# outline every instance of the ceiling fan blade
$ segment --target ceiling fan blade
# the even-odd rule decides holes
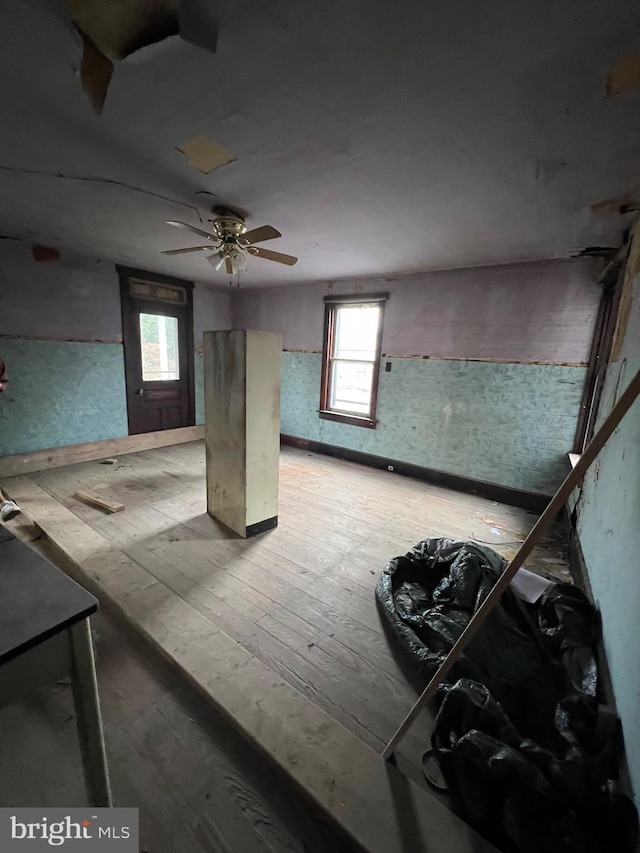
[[[280,237],[282,236],[280,232],[271,226],[266,225],[255,229],[248,231],[241,235],[242,241],[246,241],[251,244],[257,243]]]
[[[215,239],[213,235],[203,230],[186,223],[178,221],[172,221],[168,220],[166,223],[175,227],[180,228],[187,229],[193,232],[210,240]]]
[[[233,266],[231,261],[229,257],[225,257],[225,266],[227,274],[232,275],[233,275],[234,269],[233,271]]]
[[[160,253],[168,255],[173,255],[192,252],[203,251],[211,251],[212,246],[200,246],[194,247],[170,250],[165,250]]]
[[[298,260],[296,257],[285,254],[254,246],[249,246],[246,251],[252,255],[276,262],[292,266],[296,264]]]

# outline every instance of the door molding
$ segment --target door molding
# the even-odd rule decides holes
[[[191,425],[195,425],[195,376],[194,353],[193,298],[194,282],[145,270],[120,265],[116,265],[120,284],[120,297],[125,365],[127,364],[127,336],[125,332],[128,322],[128,318],[125,312],[134,302],[135,298],[130,295],[130,280],[133,279],[153,285],[166,285],[183,289],[187,294],[187,303],[178,305],[186,314],[187,359],[188,417]],[[131,435],[131,422],[129,400],[134,391],[130,386],[130,378],[125,368],[128,427]],[[171,300],[164,300],[158,299],[158,304],[168,306],[172,304]]]

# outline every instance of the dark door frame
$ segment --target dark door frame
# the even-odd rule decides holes
[[[139,279],[154,284],[172,285],[185,289],[187,296],[187,302],[185,307],[187,344],[187,360],[188,415],[191,426],[195,424],[195,370],[194,359],[193,282],[140,269],[116,265],[116,269],[119,275],[121,315],[123,333],[124,359],[126,365],[127,361],[127,347],[125,329],[128,319],[125,315],[125,311],[132,301],[129,292],[129,282],[131,278]],[[127,405],[128,431],[131,435],[130,418],[130,407],[129,402],[136,389],[130,387],[130,383],[125,368],[125,378]],[[170,308],[171,302],[162,303],[157,303]]]
[[[592,343],[573,449],[575,453],[581,454],[593,436],[613,344],[624,281],[626,253],[622,253],[620,259],[609,264],[597,282],[602,285],[603,289],[593,334]]]

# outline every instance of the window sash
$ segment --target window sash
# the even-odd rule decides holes
[[[371,414],[374,370],[375,360],[359,360],[335,358],[330,358],[329,381],[329,411],[370,418]],[[363,390],[364,394],[358,395],[357,391],[353,396],[347,397],[341,388],[340,383],[339,370],[341,365],[354,365],[361,370],[369,366],[369,370],[364,371],[365,375],[358,390]],[[357,396],[365,397],[359,402]],[[354,380],[358,381],[357,372]]]
[[[342,297],[338,299],[325,298],[325,322],[321,390],[319,413],[320,417],[360,426],[375,428],[377,422],[375,418],[380,368],[383,320],[385,303],[388,294],[375,295],[375,299],[364,297]],[[336,337],[339,309],[367,304],[371,308],[371,302],[377,302],[379,307],[374,358],[341,358],[336,350]],[[344,389],[337,389],[335,380],[337,365],[352,365],[359,368],[364,368],[364,376],[360,375],[360,381],[353,383],[351,399],[344,396]],[[366,389],[367,398],[366,402],[362,400],[362,389]],[[358,351],[347,350],[350,356]],[[370,351],[363,351],[370,357]]]

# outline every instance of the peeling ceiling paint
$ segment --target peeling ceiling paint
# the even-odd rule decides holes
[[[179,37],[214,53],[217,41],[217,23],[202,5],[207,0],[66,0],[71,12],[74,26],[84,42],[80,76],[83,86],[96,113],[102,113],[114,67],[112,59],[121,60],[134,56],[134,62],[144,61],[159,52],[157,46],[161,44],[160,52],[165,52],[167,45]]]
[[[112,58],[121,59],[147,45],[161,40],[178,32],[178,0],[66,0],[71,10],[74,22],[78,28],[88,36],[102,53]]]
[[[177,37],[138,52],[117,65],[101,115],[95,115],[79,81],[83,45],[64,0],[0,1],[1,52],[0,233],[60,249],[223,286],[226,280],[199,255],[161,256],[161,250],[180,246],[166,219],[182,220],[206,228],[214,205],[231,205],[248,211],[247,228],[270,222],[283,233],[282,246],[301,260],[290,269],[252,257],[240,283],[245,287],[352,278],[568,256],[584,245],[615,245],[630,221],[615,210],[593,212],[601,199],[637,198],[640,187],[640,91],[628,88],[611,98],[606,91],[610,72],[622,58],[636,56],[640,9],[635,0],[548,0],[405,2],[400,15],[396,4],[379,0],[272,2],[241,0],[228,4],[194,3],[190,20],[192,34],[204,15],[218,41],[215,54]],[[177,147],[202,134],[238,158],[208,175],[194,169]]]
[[[103,53],[97,47],[88,35],[78,28],[79,33],[83,42],[83,49],[80,74],[82,85],[96,113],[100,114],[103,109],[109,86],[113,73],[113,62]]]
[[[188,164],[204,174],[209,174],[216,169],[226,165],[234,161],[234,157],[220,145],[204,136],[200,135],[178,146],[179,150],[188,157]]]

